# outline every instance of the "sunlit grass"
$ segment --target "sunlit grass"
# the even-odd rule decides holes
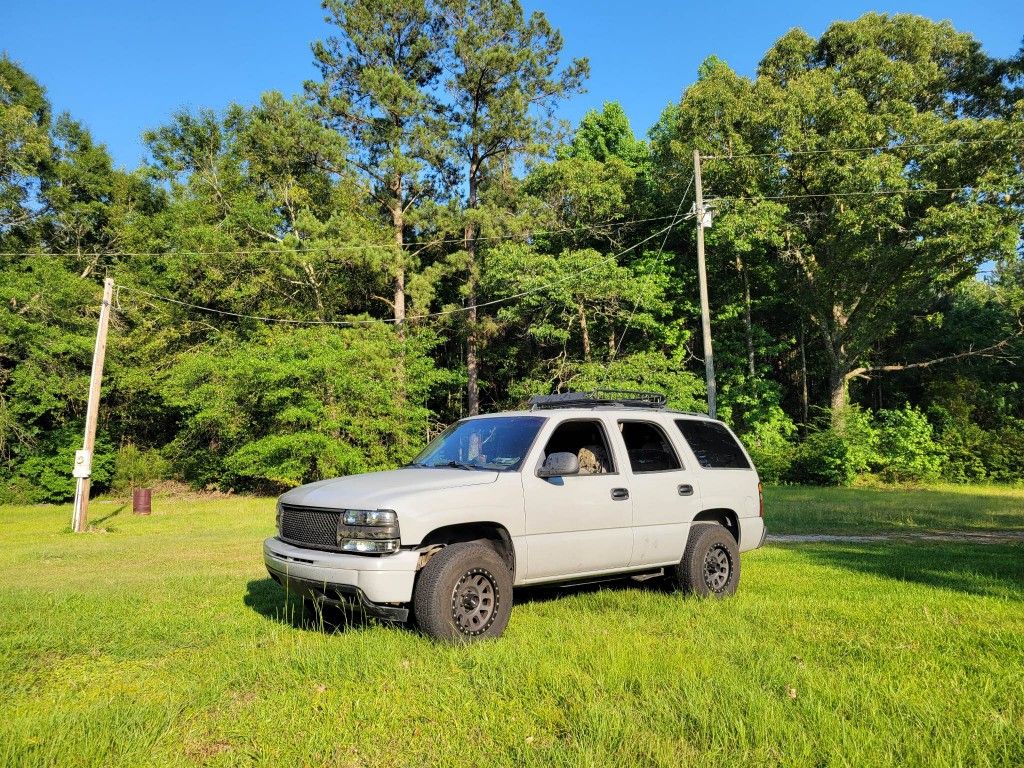
[[[102,532],[70,535],[67,507],[0,507],[0,765],[383,765],[387,766],[650,765],[1022,765],[1024,749],[1024,547],[957,544],[901,544],[772,546],[744,556],[742,582],[736,598],[722,602],[687,600],[649,586],[522,592],[504,639],[462,649],[436,645],[402,628],[372,625],[325,633],[288,614],[282,590],[264,574],[259,545],[273,524],[273,501],[241,498],[222,500],[154,500],[154,516],[140,519],[116,504],[93,504],[91,518]],[[865,530],[855,512],[878,527],[1007,528],[1024,526],[1020,494],[856,491],[769,490],[769,523],[774,530],[817,531],[818,520],[833,520],[831,530]]]
[[[864,533],[889,531],[902,532],[937,530],[991,531],[998,530],[1024,530],[1024,488],[946,485],[923,488],[854,488],[770,487],[765,490],[766,520],[770,531],[777,533]]]

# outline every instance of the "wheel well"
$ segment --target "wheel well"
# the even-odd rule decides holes
[[[442,545],[483,540],[490,542],[498,553],[506,563],[514,576],[515,572],[515,553],[511,537],[506,528],[498,523],[488,522],[474,522],[443,527],[433,531],[423,538],[419,548],[425,549],[435,545]]]
[[[716,522],[724,526],[733,536],[738,544],[740,539],[739,518],[735,511],[725,508],[712,509],[704,510],[695,516],[694,522]]]

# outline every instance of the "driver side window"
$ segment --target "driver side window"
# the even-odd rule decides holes
[[[594,420],[576,420],[562,423],[553,432],[544,450],[545,458],[555,452],[567,452],[577,456],[579,463],[579,475],[614,474],[614,463],[601,422]]]

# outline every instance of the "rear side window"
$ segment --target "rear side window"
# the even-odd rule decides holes
[[[660,427],[650,422],[634,421],[621,421],[620,429],[630,462],[633,473],[679,470],[681,465],[667,437]]]
[[[676,424],[695,455],[699,464],[705,468],[722,468],[749,469],[750,465],[742,449],[728,430],[722,424],[700,420],[676,420]]]

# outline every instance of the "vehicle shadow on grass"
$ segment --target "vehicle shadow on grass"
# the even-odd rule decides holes
[[[278,583],[268,577],[249,581],[243,601],[245,605],[266,618],[297,629],[330,633],[355,631],[377,626],[404,626],[415,632],[411,621],[404,625],[378,620],[368,616],[357,607],[324,606],[296,595],[288,595]],[[549,602],[563,598],[609,590],[622,591],[633,590],[669,594],[675,590],[666,579],[656,577],[642,579],[622,577],[568,586],[541,585],[515,588],[514,601],[517,605]]]
[[[368,616],[357,607],[323,605],[294,594],[287,594],[281,585],[268,577],[249,581],[243,603],[260,615],[298,629],[331,633],[352,631],[366,628],[381,623]]]
[[[578,584],[521,586],[515,589],[515,604],[544,603],[570,597],[586,595],[606,591],[624,592],[631,591],[670,595],[678,590],[666,577],[656,575],[637,577],[627,575]]]
[[[995,597],[1024,601],[1024,544],[984,544],[953,542],[900,542],[894,541],[862,544],[804,544],[791,547],[804,558],[826,565],[911,583],[958,591],[966,594]]]

